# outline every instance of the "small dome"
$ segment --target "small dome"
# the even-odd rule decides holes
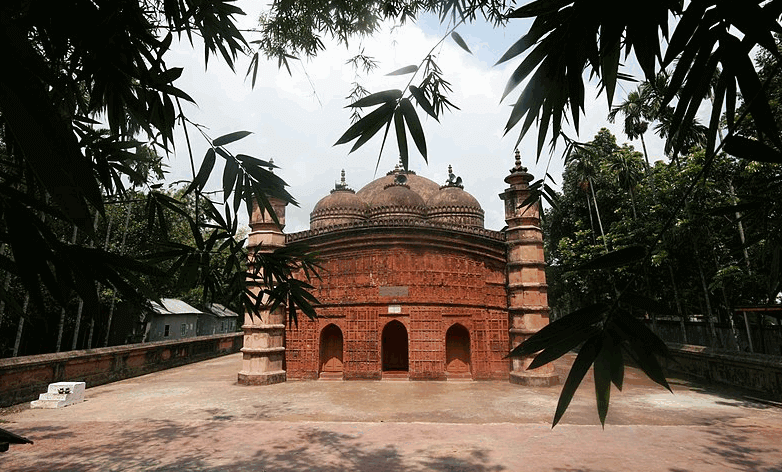
[[[433,208],[454,207],[474,208],[472,209],[482,210],[482,209],[478,201],[471,194],[456,186],[443,186],[427,203],[428,207]]]
[[[320,200],[315,206],[312,213],[316,213],[323,210],[346,209],[353,209],[362,210],[366,208],[366,204],[358,197],[356,196],[355,191],[348,189],[335,189],[328,195]]]
[[[443,223],[458,224],[483,227],[484,223],[484,213],[477,199],[463,189],[462,180],[453,174],[451,166],[449,166],[448,171],[449,178],[445,185],[427,201],[429,220],[436,223]]]
[[[357,196],[354,190],[350,189],[345,182],[345,174],[343,169],[341,182],[336,184],[330,194],[320,200],[315,206],[310,215],[310,225],[311,229],[315,229],[358,221],[365,220],[367,207],[366,203]]]

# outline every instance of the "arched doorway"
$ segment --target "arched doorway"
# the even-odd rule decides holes
[[[320,377],[342,378],[343,366],[343,336],[340,328],[333,324],[330,324],[321,331],[320,344]]]
[[[382,334],[382,342],[381,346],[382,354],[382,371],[408,371],[409,367],[408,356],[408,337],[406,328],[402,323],[396,320],[393,320],[384,327]]]
[[[446,348],[446,371],[449,377],[454,378],[470,378],[471,367],[470,364],[470,339],[468,330],[462,324],[455,324],[447,330],[445,338]]]

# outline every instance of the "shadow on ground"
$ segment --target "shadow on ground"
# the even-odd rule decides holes
[[[22,471],[46,470],[55,471],[108,471],[131,470],[164,471],[194,470],[212,472],[228,470],[237,471],[271,471],[288,472],[309,471],[332,472],[351,470],[426,471],[456,471],[499,472],[507,468],[492,462],[489,451],[479,447],[444,450],[417,449],[413,454],[404,455],[393,445],[369,445],[360,441],[361,433],[347,434],[324,430],[314,425],[295,425],[295,440],[275,444],[259,429],[256,446],[248,451],[239,443],[246,442],[248,438],[232,438],[229,432],[214,424],[191,425],[167,421],[156,421],[140,430],[128,427],[109,437],[99,438],[37,456],[35,462],[7,470]],[[202,439],[211,435],[214,441],[210,444]],[[24,433],[36,430],[41,433],[41,428],[31,428]]]

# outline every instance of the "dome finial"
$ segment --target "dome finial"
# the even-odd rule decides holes
[[[346,182],[346,174],[344,169],[342,169],[341,172],[341,177],[340,182],[335,182],[335,186],[334,190],[331,191],[331,193],[342,190],[353,191],[348,186]]]
[[[521,165],[521,159],[520,152],[518,148],[516,148],[515,153],[515,166],[511,169],[510,170],[511,173],[520,172],[526,172],[527,168]]]
[[[270,158],[269,163],[269,171],[272,172],[275,167],[274,164],[274,159],[272,158]]]
[[[405,170],[402,157],[401,154],[400,154],[398,162],[395,167],[395,172],[404,172]]]
[[[451,165],[449,163],[448,170],[448,179],[444,187],[456,187],[463,188],[462,181],[461,177],[456,176],[453,172]]]

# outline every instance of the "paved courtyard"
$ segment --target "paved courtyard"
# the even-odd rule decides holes
[[[36,444],[15,446],[0,456],[0,471],[123,471],[127,470],[268,471],[663,471],[782,471],[782,408],[759,403],[734,392],[674,380],[674,395],[644,379],[635,369],[628,372],[624,393],[613,391],[606,429],[599,427],[591,379],[584,382],[560,425],[551,430],[550,423],[561,388],[523,388],[503,382],[295,381],[264,387],[248,387],[235,384],[242,357],[237,354],[89,389],[84,403],[57,410],[31,410],[20,406],[0,412],[0,426],[33,439]],[[557,367],[564,373],[566,362]]]

